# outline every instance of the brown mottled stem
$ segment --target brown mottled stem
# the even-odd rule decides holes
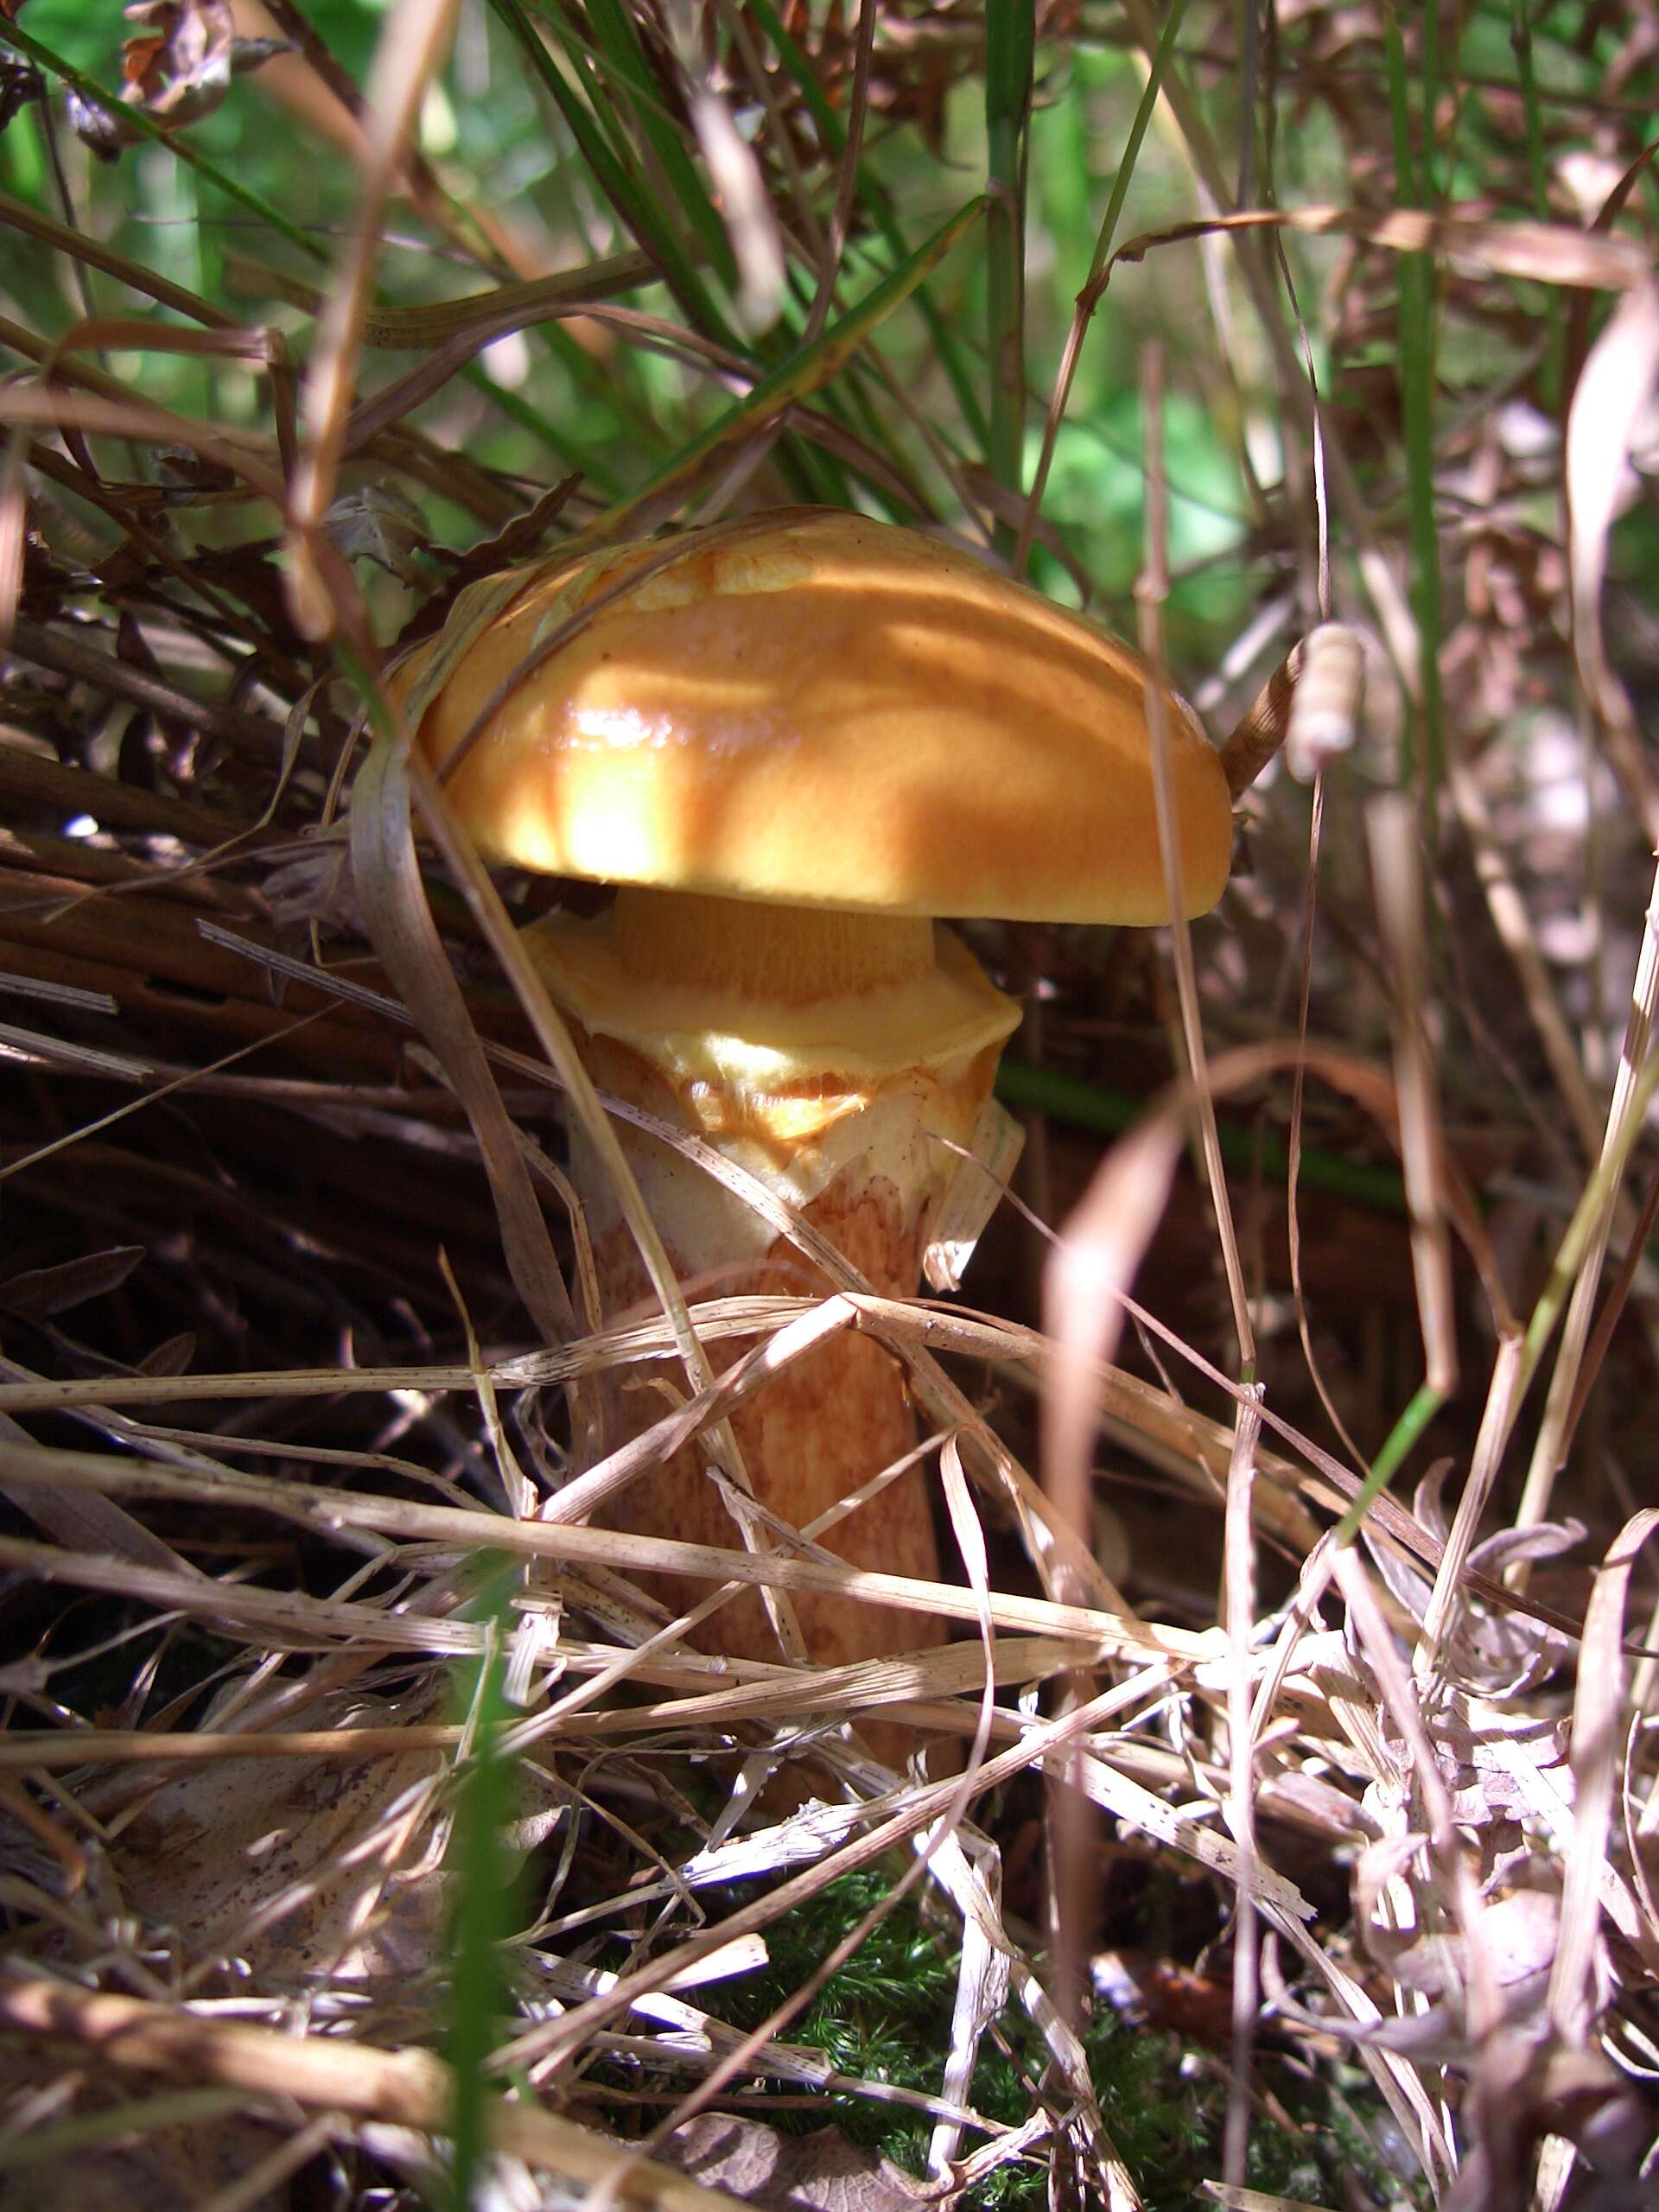
[[[624,893],[604,924],[540,925],[532,938],[540,967],[576,1020],[582,1050],[599,1087],[711,1142],[763,1179],[887,1297],[914,1294],[932,1217],[989,1091],[998,1047],[1015,1013],[952,938],[921,922],[761,907],[677,894]],[[911,1451],[917,1434],[901,1368],[878,1344],[847,1330],[770,1376],[733,1417],[755,1497],[791,1528],[805,1527]],[[668,1147],[629,1128],[623,1146],[689,1298],[828,1292],[820,1271],[745,1203]],[[823,1535],[825,1548],[855,1564],[927,1580],[939,1573],[925,1470],[913,1466]],[[734,1522],[695,1446],[632,1484],[607,1516],[631,1531],[730,1547]],[[819,1664],[845,1663],[938,1642],[942,1630],[926,1616],[802,1592],[796,1600],[810,1657]],[[652,1294],[630,1236],[578,1132],[572,1168],[589,1217],[606,1321],[620,1323],[650,1313]],[[751,1591],[731,1599],[696,1635],[702,1648],[762,1660],[779,1656],[759,1598]],[[619,1441],[661,1415],[662,1400],[636,1370],[613,1389]],[[692,1601],[691,1586],[675,1578],[655,1587],[678,1611]],[[880,1040],[909,1027],[908,1045],[884,1051]],[[742,1348],[715,1353],[727,1365]]]

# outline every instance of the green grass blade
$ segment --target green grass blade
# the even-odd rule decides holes
[[[454,1886],[448,1949],[452,1969],[445,2053],[455,2082],[448,2201],[454,2212],[467,2212],[474,2202],[486,2152],[490,2090],[487,2069],[507,2006],[502,1946],[511,1931],[512,1869],[502,1840],[512,1818],[510,1765],[499,1752],[499,1736],[509,1717],[503,1695],[500,1637],[493,1637],[474,1668],[461,1670],[457,1685],[460,1718],[474,1726],[473,1752],[462,1773],[447,1857]],[[509,1585],[504,1577],[496,1585],[503,1626],[511,1621],[504,1608]]]
[[[1535,70],[1529,0],[1513,0],[1511,42],[1525,121],[1526,149],[1533,213],[1541,221],[1549,220],[1548,182],[1541,99]],[[1547,342],[1541,395],[1546,407],[1559,404],[1565,359],[1565,316],[1560,291],[1551,286],[1545,296]]]
[[[1007,1106],[1038,1109],[1051,1120],[1100,1135],[1116,1135],[1131,1128],[1145,1112],[1147,1101],[1063,1072],[1006,1058],[998,1065],[995,1094]],[[1300,1154],[1299,1179],[1308,1188],[1326,1192],[1365,1206],[1402,1216],[1407,1211],[1403,1182],[1397,1169],[1305,1147]],[[1270,1131],[1223,1122],[1218,1131],[1224,1160],[1243,1173],[1282,1182],[1288,1176],[1288,1157],[1282,1141]]]
[[[735,350],[743,351],[741,339],[728,330],[692,257],[671,223],[663,219],[648,188],[616,149],[550,55],[519,0],[491,0],[492,7],[521,47],[537,79],[554,102],[597,187],[628,232],[660,267],[665,283],[693,324]],[[557,18],[550,18],[550,26],[569,47],[569,36]]]
[[[1139,153],[1153,117],[1175,48],[1188,0],[1173,0],[1161,30],[1147,80],[1141,96],[1117,168],[1090,268],[1089,279],[1091,283],[1099,277],[1107,263]]]
[[[1426,1382],[1421,1384],[1395,1422],[1357,1493],[1337,1525],[1338,1541],[1351,1542],[1371,1505],[1386,1489],[1427,1427],[1445,1403],[1445,1393]]]
[[[860,302],[815,342],[771,372],[685,448],[632,499],[604,518],[605,537],[610,539],[647,504],[658,508],[669,494],[687,493],[710,465],[788,407],[821,390],[838,374],[865,340],[911,295],[927,273],[951,250],[984,209],[983,199],[976,197],[947,220],[917,251],[879,283]]]
[[[616,0],[588,0],[588,13],[601,54],[615,83],[622,87],[638,128],[648,142],[667,185],[694,227],[708,260],[721,284],[730,289],[737,281],[735,261],[723,222],[671,118],[664,114],[632,19]]]
[[[804,103],[833,157],[841,158],[847,145],[846,125],[823,91],[810,60],[784,25],[770,0],[749,0],[749,13],[767,38]],[[982,454],[989,458],[989,428],[969,356],[925,286],[918,289],[916,302],[928,329],[933,353],[950,385],[963,418]],[[904,260],[910,249],[893,213],[890,199],[863,162],[858,175],[858,197],[896,260]]]

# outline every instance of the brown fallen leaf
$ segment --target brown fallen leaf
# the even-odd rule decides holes
[[[703,2186],[715,2188],[766,2212],[909,2212],[929,2197],[925,2187],[877,2151],[855,2145],[833,2126],[803,2136],[786,2136],[755,2120],[706,2113],[676,2128],[654,2153],[659,2162],[672,2165]]]
[[[222,102],[232,78],[289,49],[289,41],[279,38],[250,39],[238,35],[229,0],[136,0],[124,12],[141,29],[125,41],[123,57],[123,95],[129,104],[143,109],[165,129],[174,129],[212,113]]]

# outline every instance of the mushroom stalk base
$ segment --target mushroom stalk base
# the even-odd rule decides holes
[[[913,1297],[933,1224],[988,1096],[998,1054],[1019,1014],[951,933],[918,918],[836,914],[632,890],[599,923],[538,923],[527,941],[556,997],[574,1015],[576,1039],[598,1088],[708,1143],[762,1181],[886,1297]],[[804,1530],[913,1452],[917,1434],[902,1366],[877,1343],[849,1327],[763,1379],[731,1415],[755,1498],[784,1524]],[[617,1135],[687,1298],[826,1294],[835,1287],[764,1215],[671,1146],[622,1123]],[[925,1469],[911,1465],[816,1539],[850,1564],[924,1580],[940,1575]],[[739,1531],[701,1449],[694,1445],[632,1483],[606,1514],[620,1529],[731,1548]],[[832,1596],[797,1592],[793,1599],[810,1659],[836,1666],[928,1647],[944,1639],[938,1617]],[[576,1129],[571,1166],[592,1236],[605,1322],[616,1325],[652,1315],[656,1299],[603,1171]],[[727,1600],[693,1637],[702,1649],[765,1662],[782,1656],[759,1594],[748,1589]],[[626,1370],[607,1386],[613,1443],[640,1433],[684,1379],[665,1364]],[[653,1595],[680,1612],[703,1593],[683,1578],[647,1579]],[[866,1738],[890,1760],[911,1748],[904,1730],[878,1724]],[[741,1343],[709,1348],[718,1371],[750,1349]]]
[[[756,1497],[791,1527],[803,1529],[914,1449],[917,1431],[901,1366],[876,1342],[849,1328],[769,1376],[733,1414],[733,1424]],[[642,1133],[622,1128],[622,1145],[688,1298],[826,1295],[830,1287],[804,1255],[697,1167]],[[883,1296],[913,1296],[932,1207],[914,1175],[916,1097],[867,1109],[862,1144],[840,1146],[846,1155],[804,1205],[786,1189],[779,1192]],[[925,1469],[913,1465],[822,1536],[825,1548],[855,1565],[928,1580],[940,1574]],[[739,1541],[734,1520],[695,1445],[638,1479],[606,1516],[628,1530],[731,1548]],[[936,1617],[814,1593],[794,1594],[809,1658],[833,1666],[935,1645],[944,1633]],[[581,1142],[573,1148],[573,1174],[588,1215],[605,1322],[613,1325],[654,1313],[655,1299],[631,1236]],[[588,1036],[582,1048],[598,1087],[683,1127],[692,1127],[663,1077],[629,1047]],[[699,1649],[775,1662],[781,1655],[757,1593],[737,1594],[693,1635]],[[609,1384],[610,1442],[619,1442],[660,1418],[665,1404],[647,1369],[630,1369]],[[957,1083],[954,1098],[933,1084],[931,1127],[965,1144],[989,1082],[988,1066]],[[681,1611],[701,1593],[683,1577],[649,1577],[652,1595]],[[748,1345],[710,1345],[716,1370],[730,1366]],[[941,1187],[954,1155],[927,1142],[941,1157],[929,1181]],[[907,1147],[893,1124],[912,1123]]]

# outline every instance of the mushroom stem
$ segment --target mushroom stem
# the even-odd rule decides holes
[[[989,1090],[1000,1045],[1018,1015],[957,940],[925,920],[767,906],[679,893],[626,893],[601,924],[537,924],[530,942],[555,994],[576,1019],[578,1039],[598,1087],[712,1143],[793,1206],[885,1296],[913,1295],[932,1218]],[[791,1527],[804,1528],[912,1450],[916,1432],[901,1368],[881,1346],[849,1329],[767,1378],[733,1419],[757,1498]],[[809,1294],[828,1289],[818,1270],[747,1205],[670,1147],[628,1128],[623,1147],[689,1295]],[[825,1547],[852,1563],[927,1580],[939,1573],[925,1475],[914,1465],[824,1534]],[[734,1522],[694,1447],[633,1483],[609,1516],[631,1531],[730,1547]],[[824,1665],[889,1655],[939,1641],[937,1621],[843,1599],[802,1594],[795,1601],[810,1658]],[[577,1132],[572,1171],[589,1218],[606,1321],[616,1324],[650,1310],[651,1290],[625,1224]],[[760,1660],[779,1656],[758,1596],[747,1592],[727,1604],[696,1637],[702,1648]],[[662,1412],[659,1395],[634,1373],[612,1394],[617,1431],[634,1434]],[[683,1609],[691,1594],[677,1578],[657,1593]]]

